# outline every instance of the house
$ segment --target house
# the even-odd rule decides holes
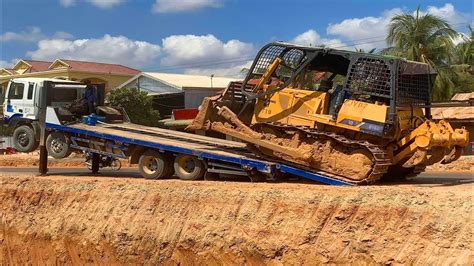
[[[0,86],[3,93],[9,80],[13,78],[33,77],[42,78],[55,78],[82,81],[87,79],[105,93],[116,87],[141,72],[132,68],[116,64],[112,64],[95,62],[61,59],[57,59],[51,62],[47,61],[27,60],[21,59],[11,68],[4,68],[0,69]]]
[[[143,72],[138,74],[121,84],[118,88],[137,88],[142,91],[146,91],[150,95],[154,96],[154,102],[155,108],[159,110],[162,115],[166,116],[170,114],[172,109],[183,109],[181,108],[191,109],[198,108],[203,101],[204,97],[211,96],[218,94],[227,87],[229,83],[236,80],[235,78],[196,75],[176,74],[153,72]]]
[[[473,155],[474,135],[474,92],[469,93],[457,93],[452,97],[451,101],[445,102],[436,102],[432,103],[431,113],[433,120],[439,121],[440,120],[445,120],[449,122],[454,128],[458,128],[465,127],[469,132],[469,138],[470,144],[464,150],[464,155]]]

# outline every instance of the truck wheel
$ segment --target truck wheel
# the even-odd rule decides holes
[[[180,154],[175,158],[174,165],[174,169],[176,174],[180,179],[187,180],[195,180],[203,178],[205,171],[205,167],[202,161],[197,158],[198,157],[188,155]]]
[[[139,170],[142,176],[148,179],[159,179],[169,177],[173,175],[172,158],[166,154],[164,154],[154,150],[148,150],[140,156],[139,161]]]
[[[28,126],[26,124],[15,129],[13,133],[13,137],[14,145],[15,149],[21,152],[31,152],[37,149],[39,144],[36,140],[34,130]]]
[[[49,155],[56,159],[60,159],[68,157],[71,153],[72,152],[66,137],[64,134],[56,132],[51,132],[53,133],[49,134],[46,140],[46,147]]]

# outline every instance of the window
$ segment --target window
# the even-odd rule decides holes
[[[22,83],[13,83],[13,81],[10,85],[10,87],[8,95],[8,99],[12,100],[19,99],[23,99],[24,88],[24,84]]]
[[[29,100],[33,99],[34,83],[29,83],[27,98]]]

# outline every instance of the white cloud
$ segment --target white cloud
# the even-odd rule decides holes
[[[125,2],[125,0],[88,0],[88,2],[89,2],[95,6],[105,9],[114,7],[119,5]]]
[[[15,32],[6,32],[0,35],[0,41],[5,42],[14,41],[31,42],[35,42],[45,37],[44,36],[44,35],[39,27],[29,27],[27,31]]]
[[[180,65],[207,64],[217,61],[232,61],[241,60],[237,63],[242,63],[242,60],[252,55],[254,50],[252,44],[242,42],[238,40],[231,40],[224,42],[218,39],[212,34],[206,35],[174,35],[163,39],[163,50],[166,54],[162,61],[162,65]]]
[[[290,42],[301,45],[309,45],[314,46],[323,45],[327,47],[334,48],[341,48],[345,46],[345,45],[341,40],[337,39],[333,39],[321,38],[321,37],[315,30],[311,29],[297,36],[292,40]]]
[[[127,0],[85,0],[95,6],[100,8],[105,9],[111,8],[119,5],[125,2]],[[75,5],[76,5],[77,0],[60,0],[60,2],[61,6],[66,7],[71,7]]]
[[[76,3],[76,1],[74,0],[60,0],[60,5],[64,7],[70,7],[75,5]]]
[[[27,55],[36,60],[53,60],[58,58],[82,60],[122,64],[133,67],[142,67],[151,64],[160,54],[161,46],[142,41],[131,40],[123,36],[115,36],[105,35],[99,39],[78,39],[74,40],[56,39],[48,39],[39,41],[37,50],[27,52]]]
[[[252,59],[255,51],[253,44],[244,42],[237,40],[231,40],[224,42],[218,39],[212,34],[206,35],[174,35],[163,39],[162,44],[164,55],[161,61],[161,65],[165,68],[168,67],[184,69],[184,73],[209,75],[214,74],[220,76],[230,76],[235,77],[239,76],[242,69],[251,63],[247,62]]]
[[[351,45],[353,45],[358,48],[368,49],[375,48],[380,48],[385,46],[385,37],[387,33],[387,28],[390,22],[390,20],[395,14],[403,12],[398,7],[384,12],[378,17],[369,16],[369,17],[346,19],[339,23],[331,24],[327,27],[327,33],[333,35],[337,35],[352,41]]]
[[[427,13],[435,15],[445,19],[455,28],[468,25],[470,23],[470,19],[468,14],[465,14],[456,10],[455,9],[452,3],[446,3],[444,6],[440,7],[432,6],[428,6],[426,12],[422,12],[423,14]]]
[[[156,0],[151,10],[155,13],[168,13],[187,12],[196,10],[210,7],[213,8],[221,7],[224,1],[220,0]]]
[[[67,32],[59,31],[55,33],[52,37],[52,39],[73,39],[74,37],[73,35]]]
[[[385,39],[390,21],[394,15],[403,13],[404,10],[400,8],[394,8],[383,12],[380,16],[371,16],[359,18],[354,18],[346,19],[338,23],[330,24],[327,28],[327,34],[336,35],[342,38],[349,40],[354,47],[366,49],[377,48],[381,48],[386,46]],[[438,16],[447,20],[454,28],[458,28],[462,23],[469,24],[469,16],[456,10],[450,2],[441,7],[429,6],[425,11],[421,11],[422,15],[428,13]]]
[[[238,64],[228,67],[224,66],[222,67],[218,67],[218,65],[211,67],[189,68],[185,69],[184,73],[188,74],[203,75],[209,76],[212,75],[228,77],[242,78],[246,75],[241,71],[245,68],[249,69],[253,61],[250,60],[242,64]]]
[[[9,61],[4,60],[0,60],[0,68],[12,68],[19,60],[20,59],[16,58],[14,59],[13,59]]]
[[[42,32],[41,28],[37,27],[29,27],[26,31],[14,32],[6,32],[0,35],[0,41],[3,42],[11,42],[15,41],[26,42],[36,42],[43,39],[47,39],[48,37]],[[59,31],[53,34],[53,38],[65,39],[69,39],[73,37],[70,33],[65,32],[61,31]]]

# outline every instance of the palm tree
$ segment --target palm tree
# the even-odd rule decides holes
[[[468,27],[469,29],[469,36],[465,35],[461,35],[462,41],[462,42],[455,46],[455,54],[453,63],[456,64],[467,64],[472,65],[473,61],[473,51],[474,33],[473,29],[470,24]]]
[[[434,85],[432,93],[434,101],[449,98],[453,91],[453,82],[451,81],[453,74],[448,65],[452,58],[454,50],[453,39],[457,37],[458,33],[452,29],[448,22],[441,18],[431,14],[421,14],[419,6],[414,14],[405,13],[394,16],[391,20],[386,41],[391,47],[383,51],[383,53],[405,57],[410,60],[428,63],[438,71],[438,76]]]
[[[394,16],[391,20],[388,35],[386,39],[387,43],[396,49],[403,51],[407,59],[422,62],[445,63],[452,53],[454,46],[452,39],[457,37],[459,33],[452,29],[448,22],[441,18],[431,14],[420,14],[419,6],[414,14],[405,13]]]

